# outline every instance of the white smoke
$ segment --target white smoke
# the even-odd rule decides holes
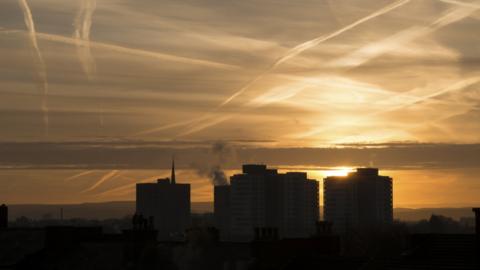
[[[36,74],[37,86],[42,96],[42,100],[41,109],[42,110],[45,133],[47,137],[49,134],[49,122],[48,95],[48,84],[46,66],[43,57],[39,48],[36,35],[36,31],[31,11],[28,4],[26,0],[17,0],[23,13],[25,24],[28,30],[29,37],[33,51],[32,53],[36,68]]]
[[[202,163],[193,164],[191,165],[195,170],[196,174],[202,177],[208,177],[213,186],[228,185],[227,175],[225,173],[223,168],[228,164],[236,159],[236,154],[234,148],[225,142],[221,141],[214,142],[210,150],[211,160],[203,160]]]

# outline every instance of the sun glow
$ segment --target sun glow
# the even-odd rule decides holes
[[[324,173],[326,177],[333,176],[347,176],[348,174],[349,173],[354,171],[354,169],[350,167],[336,167],[329,170],[326,170]]]

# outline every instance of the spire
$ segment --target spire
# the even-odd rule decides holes
[[[171,174],[171,184],[176,184],[175,175],[175,168],[174,157],[172,157],[172,161]]]

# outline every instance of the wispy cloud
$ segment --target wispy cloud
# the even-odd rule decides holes
[[[378,10],[374,12],[369,15],[358,20],[329,34],[321,36],[311,40],[306,41],[290,49],[274,62],[268,70],[262,73],[252,80],[239,90],[225,100],[220,106],[220,107],[224,106],[228,104],[236,98],[243,93],[267,74],[271,72],[284,63],[290,59],[300,54],[305,51],[315,47],[322,43],[327,41],[340,35],[360,25],[377,17],[387,13],[408,3],[411,0],[400,0]]]
[[[275,145],[323,144],[335,142],[334,137],[380,140],[455,140],[459,142],[476,142],[480,127],[474,120],[478,113],[478,92],[475,84],[441,94],[449,86],[477,76],[479,57],[474,45],[480,42],[475,34],[478,22],[478,1],[457,0],[399,1],[300,1],[282,3],[243,1],[233,5],[217,0],[201,5],[195,1],[181,2],[139,0],[132,4],[116,0],[96,3],[92,0],[69,2],[57,0],[29,1],[35,25],[34,37],[48,67],[49,104],[51,125],[49,140],[122,140],[214,140],[220,138],[272,139]],[[35,84],[43,96],[39,79],[28,79],[29,67],[39,62],[34,48],[30,59],[26,48],[31,47],[30,31],[21,30],[25,23],[17,1],[0,3],[0,17],[5,18],[0,27],[0,57],[4,60],[0,66],[0,126],[5,127],[0,134],[0,140],[43,140],[44,111],[37,110]],[[299,139],[296,135],[309,133],[313,135]],[[104,123],[99,132],[98,122]]]
[[[292,58],[300,54],[305,51],[315,47],[322,43],[338,36],[360,25],[377,17],[387,13],[408,3],[411,0],[399,0],[374,12],[367,16],[362,18],[327,35],[323,35],[314,39],[306,41],[290,49],[272,64],[269,69],[261,73],[250,81],[240,89],[223,101],[215,111],[225,106],[241,95],[250,88],[282,64]],[[221,122],[226,121],[229,117],[216,118],[213,113],[209,113],[201,118],[207,119],[197,124],[196,123],[185,132],[181,133],[180,136],[188,135],[192,133],[197,132]],[[201,123],[207,121],[210,123]]]

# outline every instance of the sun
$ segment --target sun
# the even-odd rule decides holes
[[[349,173],[354,171],[354,169],[350,167],[335,167],[329,170],[324,171],[324,173],[326,177],[333,176],[347,176],[348,174]]]

